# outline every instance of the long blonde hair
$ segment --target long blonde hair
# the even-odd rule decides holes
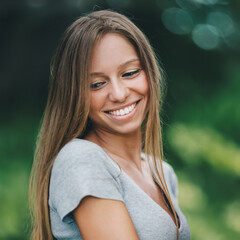
[[[178,226],[177,217],[168,191],[163,173],[162,164],[163,155],[161,129],[159,114],[162,101],[164,81],[154,53],[147,39],[141,31],[126,17],[118,13],[107,10],[103,10],[91,13],[76,20],[66,31],[58,47],[51,69],[51,78],[48,99],[37,141],[32,171],[30,181],[30,204],[32,212],[32,223],[33,229],[31,239],[37,240],[54,239],[50,226],[50,222],[48,200],[48,196],[50,176],[55,157],[63,146],[74,138],[83,137],[89,130],[90,126],[88,117],[90,105],[89,100],[89,69],[91,53],[94,44],[106,33],[117,33],[123,36],[129,40],[135,48],[139,56],[141,64],[147,75],[150,90],[149,109],[142,128],[143,138],[143,149],[147,156],[151,156],[151,160],[158,178],[153,174],[155,180],[163,189],[170,203],[175,219],[176,225]],[[146,161],[150,161],[149,157]]]

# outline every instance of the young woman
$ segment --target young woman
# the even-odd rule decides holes
[[[56,239],[113,240],[124,239],[135,240],[182,239],[187,240],[191,238],[188,224],[178,205],[177,198],[177,178],[170,165],[162,161],[163,157],[159,113],[163,88],[163,80],[153,52],[145,36],[129,19],[118,13],[104,10],[91,13],[75,21],[67,30],[59,45],[53,64],[51,74],[51,83],[48,100],[38,139],[31,181],[31,199],[34,206],[34,215],[32,239],[37,240]]]

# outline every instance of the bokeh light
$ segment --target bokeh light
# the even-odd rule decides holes
[[[176,0],[176,2],[180,7],[190,9],[195,9],[201,7],[203,5],[214,5],[218,3],[219,3],[219,1],[217,0]],[[224,2],[222,1],[221,1],[222,4]]]
[[[207,50],[214,49],[218,47],[219,43],[219,35],[217,29],[213,26],[206,24],[197,24],[193,30],[192,34],[192,38],[195,44],[201,48]]]
[[[191,0],[191,1],[199,4],[208,5],[213,5],[217,3],[219,1],[217,0]]]
[[[233,21],[229,15],[223,12],[222,12],[216,11],[218,12],[210,12],[207,16],[207,24],[214,26],[217,30],[221,37],[222,36],[224,38],[234,34],[235,30],[234,22]]]
[[[179,7],[180,8],[174,7],[165,9],[162,14],[162,21],[164,26],[172,33],[181,35],[185,34],[189,34],[195,44],[200,48],[204,50],[221,50],[227,47],[238,50],[240,50],[240,31],[237,29],[240,29],[240,24],[233,19],[229,10],[229,2],[224,0],[174,0]]]
[[[193,21],[191,15],[186,11],[182,9],[178,8],[169,8],[165,10],[162,15],[162,20],[164,25],[167,29],[173,33],[178,34],[185,34],[190,33],[193,27]]]

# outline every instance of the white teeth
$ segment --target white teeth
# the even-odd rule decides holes
[[[136,103],[132,104],[131,106],[127,107],[126,107],[123,109],[121,109],[113,111],[109,111],[110,114],[118,116],[122,116],[127,114],[131,112],[132,112],[136,105]]]

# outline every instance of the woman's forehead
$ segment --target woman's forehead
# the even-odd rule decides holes
[[[92,50],[91,59],[91,71],[98,71],[101,69],[111,66],[115,65],[115,67],[118,67],[123,65],[129,62],[133,62],[139,60],[138,55],[135,49],[131,43],[130,42],[130,41],[118,34],[114,33],[109,33],[105,35],[94,45],[94,46]]]

